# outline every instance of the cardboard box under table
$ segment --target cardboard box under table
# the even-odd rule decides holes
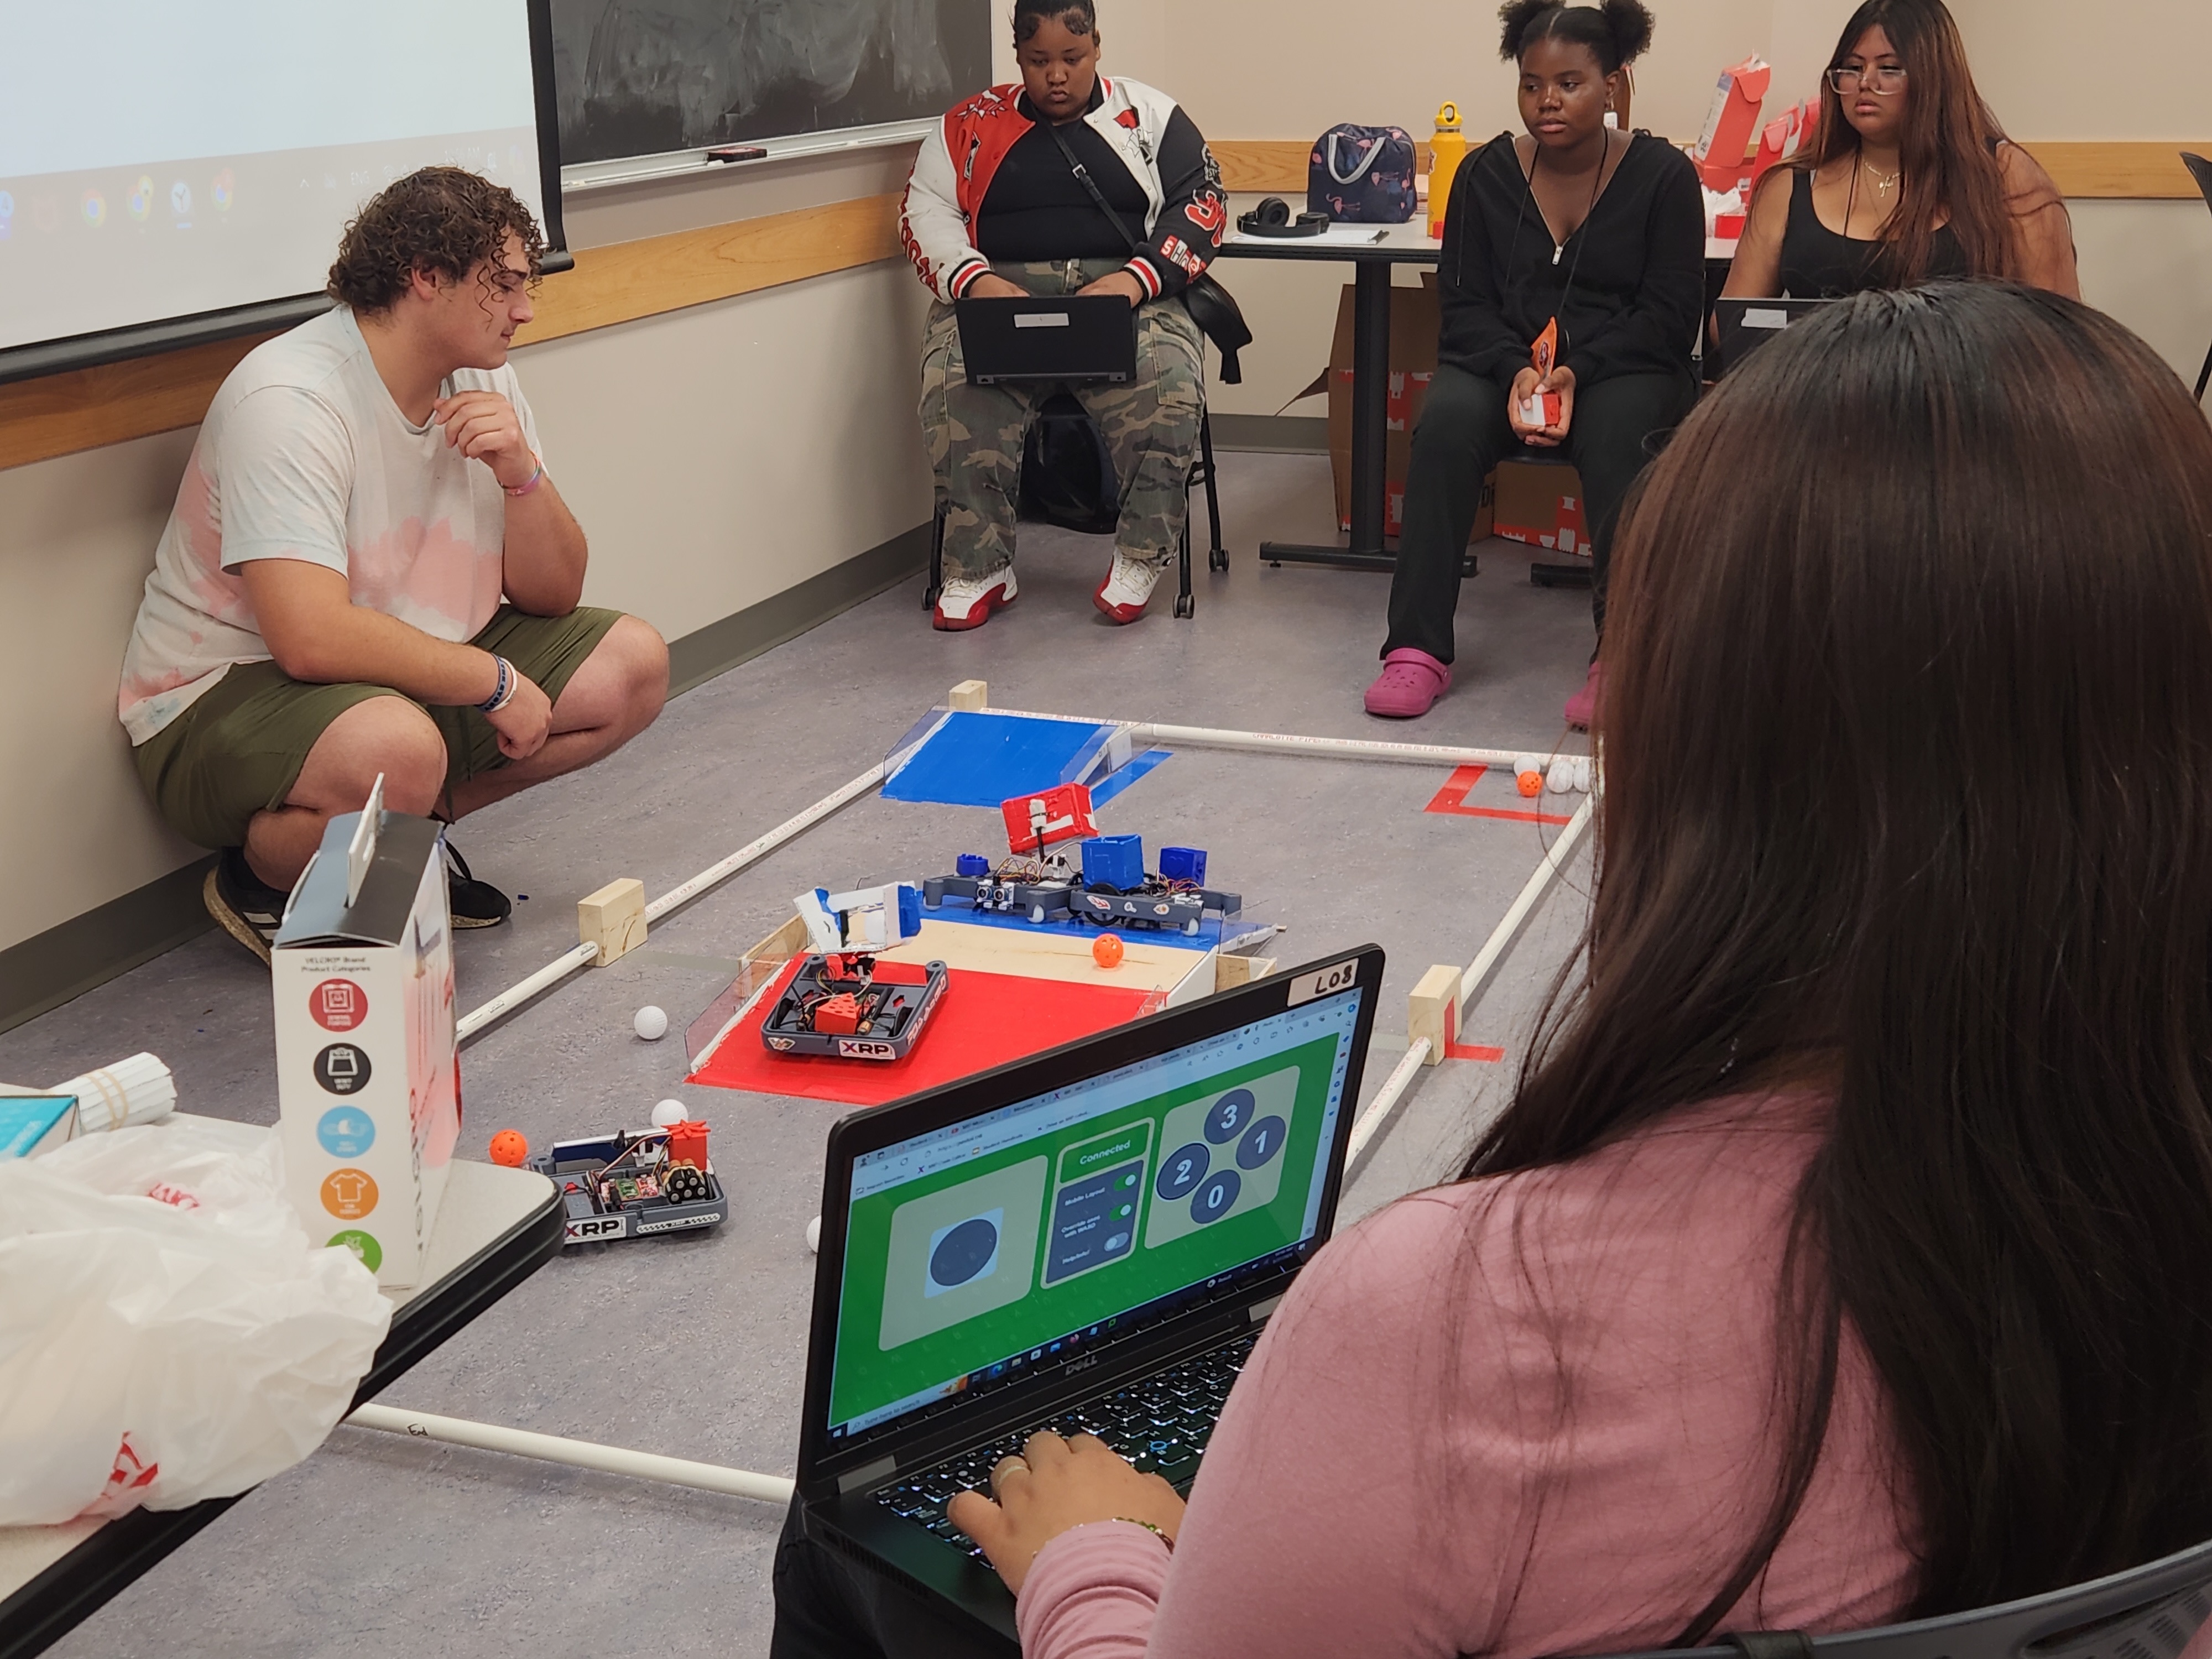
[[[1423,273],[1421,287],[1395,286],[1391,289],[1384,531],[1393,538],[1401,532],[1411,441],[1435,374],[1439,344],[1440,308],[1434,273]],[[1469,539],[1475,543],[1492,535],[1571,553],[1588,553],[1588,534],[1580,502],[1581,486],[1573,468],[1506,463],[1486,480]],[[1327,380],[1329,446],[1339,528],[1349,529],[1354,291],[1348,284],[1341,293]]]
[[[441,826],[432,820],[379,811],[364,834],[362,813],[333,818],[273,944],[272,963],[281,1129],[289,1194],[313,1239],[355,1249],[386,1287],[417,1285],[459,1134],[460,1104],[455,1038],[454,979]]]

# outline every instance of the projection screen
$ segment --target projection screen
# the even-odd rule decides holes
[[[557,249],[561,234],[547,0],[385,0],[373,7],[305,0],[0,0],[0,380],[10,380],[283,325],[313,313],[344,223],[383,185],[423,164],[453,162],[507,184],[528,204]]]

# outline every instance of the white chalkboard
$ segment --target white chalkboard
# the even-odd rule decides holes
[[[818,133],[933,116],[989,83],[992,34],[1000,9],[990,0],[552,0],[555,70],[562,160],[564,166],[664,154],[738,141]]]

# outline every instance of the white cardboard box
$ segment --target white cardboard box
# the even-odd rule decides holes
[[[362,813],[334,817],[289,906],[271,951],[281,1127],[289,1194],[313,1240],[352,1247],[386,1287],[416,1285],[459,1133],[460,1103],[455,1036],[454,977],[441,825],[429,819],[378,811],[376,835],[357,842]]]

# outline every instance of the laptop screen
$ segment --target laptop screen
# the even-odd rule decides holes
[[[832,1443],[874,1431],[959,1396],[1016,1382],[1300,1259],[1316,1240],[1364,990],[1357,986],[1185,1046],[857,1157],[853,1171],[827,1425]]]

